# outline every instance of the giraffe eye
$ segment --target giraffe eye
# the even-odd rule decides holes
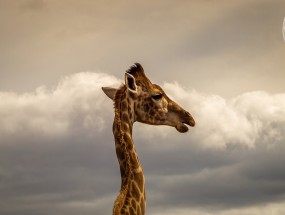
[[[160,100],[162,98],[162,94],[161,93],[157,93],[159,94],[152,95],[152,98],[155,100]]]

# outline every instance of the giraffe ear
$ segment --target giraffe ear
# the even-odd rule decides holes
[[[109,87],[102,87],[103,92],[111,99],[114,100],[115,98],[115,96],[117,89]]]
[[[129,90],[134,93],[137,93],[137,86],[135,80],[135,79],[131,74],[127,73],[125,73],[125,84],[128,90]]]

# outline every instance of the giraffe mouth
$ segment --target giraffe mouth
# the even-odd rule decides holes
[[[184,124],[182,123],[180,124],[176,126],[175,125],[176,130],[180,132],[180,133],[184,133],[188,131],[189,130],[187,126]]]
[[[193,127],[195,126],[195,122],[193,118],[189,119],[191,120],[184,121],[175,126],[175,127],[177,130],[178,131],[181,133],[184,133],[188,131],[189,129],[185,124],[189,125],[189,126]]]

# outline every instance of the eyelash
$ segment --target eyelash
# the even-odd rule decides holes
[[[162,94],[156,94],[151,97],[155,100],[160,100],[162,98]]]

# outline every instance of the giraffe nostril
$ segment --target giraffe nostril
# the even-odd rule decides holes
[[[192,117],[192,115],[187,111],[185,111],[186,115],[190,117]]]

